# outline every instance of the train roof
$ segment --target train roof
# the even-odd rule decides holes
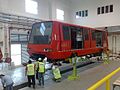
[[[40,21],[43,22],[54,22],[64,24],[72,26],[74,26],[86,28],[93,30],[104,31],[106,30],[102,29],[104,30],[93,28],[85,26],[84,26],[73,24],[68,23],[59,21],[49,20],[51,21]],[[37,23],[39,23],[38,21]]]

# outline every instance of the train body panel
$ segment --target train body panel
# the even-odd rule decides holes
[[[46,57],[51,60],[58,60],[65,59],[69,57],[74,53],[79,56],[82,56],[90,54],[101,53],[104,48],[108,48],[107,32],[106,31],[98,30],[91,28],[81,26],[70,24],[60,22],[56,21],[44,21],[46,22],[42,22],[33,24],[33,26],[30,37],[30,40],[28,44],[28,52],[30,55],[31,56],[38,55],[39,57],[44,56],[42,57]]]

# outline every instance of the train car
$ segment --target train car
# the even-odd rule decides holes
[[[34,23],[32,27],[32,32],[31,30],[28,46],[28,52],[31,58],[36,58],[36,59],[40,57],[42,58],[47,57],[49,61],[56,60],[63,60],[72,56],[74,52],[77,56],[84,56],[93,54],[93,55],[102,53],[103,49],[108,47],[107,31],[103,30],[98,30],[93,28],[85,27],[77,25],[70,24],[57,21],[42,21],[44,22]]]
[[[0,50],[0,62],[2,62],[2,58],[3,56],[1,51],[1,47]]]

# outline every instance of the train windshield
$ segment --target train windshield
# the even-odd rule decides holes
[[[39,22],[41,23],[37,23],[33,25],[30,37],[30,39],[29,43],[36,44],[50,44],[51,40],[52,24],[52,22]]]

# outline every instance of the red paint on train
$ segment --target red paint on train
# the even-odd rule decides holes
[[[60,22],[56,21],[44,21],[42,22],[33,24],[32,30],[30,34],[30,39],[28,45],[28,52],[32,58],[35,57],[46,57],[51,60],[58,60],[65,59],[69,57],[74,53],[75,53],[79,56],[83,56],[85,55],[98,53],[102,52],[104,48],[108,48],[108,44],[107,33],[105,30],[97,30],[93,28],[85,27],[82,26],[65,23]],[[79,35],[76,34],[80,33],[79,34]]]

